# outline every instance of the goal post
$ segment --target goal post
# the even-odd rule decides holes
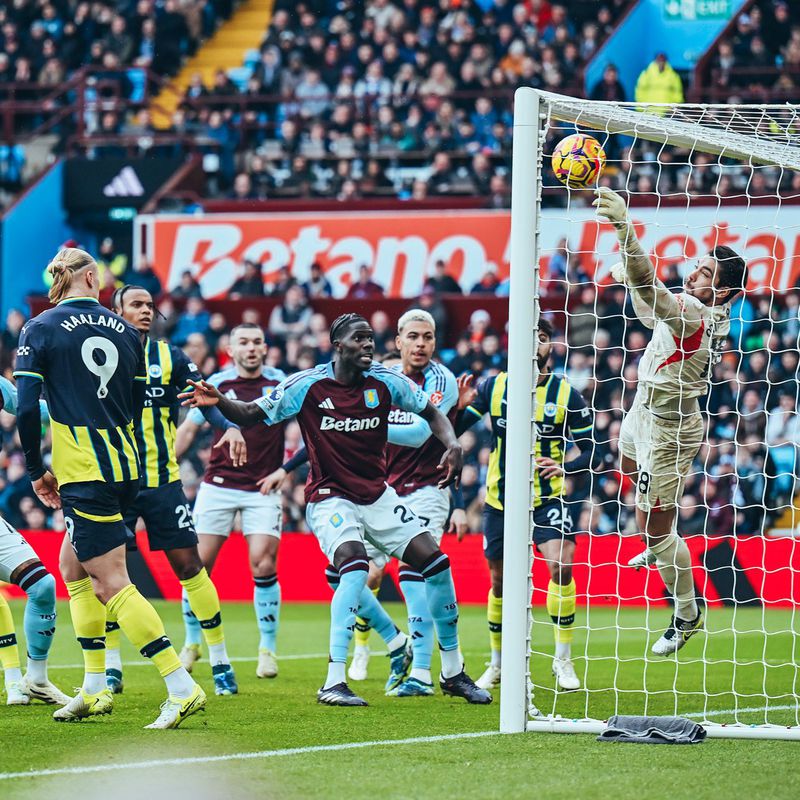
[[[612,714],[685,716],[703,724],[710,738],[800,739],[800,618],[800,547],[792,534],[800,522],[796,460],[800,421],[784,445],[772,416],[784,407],[788,419],[797,419],[797,347],[800,319],[789,295],[800,277],[800,206],[786,196],[800,194],[800,109],[786,105],[647,105],[585,101],[521,87],[515,94],[512,180],[502,653],[500,727],[503,732],[601,733]],[[609,268],[620,259],[613,231],[594,216],[591,190],[570,190],[555,181],[546,164],[554,142],[576,131],[594,136],[610,152],[603,183],[632,199],[630,217],[660,276],[675,278],[717,244],[731,244],[750,264],[749,318],[735,316],[721,362],[710,369],[711,392],[703,412],[706,439],[688,480],[679,531],[689,546],[698,600],[705,608],[707,628],[670,659],[652,655],[651,646],[669,623],[672,603],[655,567],[635,572],[626,562],[644,548],[633,521],[632,494],[618,471],[618,426],[635,389],[636,363],[651,332],[639,329],[625,292],[621,309]],[[593,468],[583,498],[571,499],[577,542],[574,570],[578,598],[572,655],[582,688],[576,691],[560,690],[551,673],[554,627],[544,607],[549,573],[533,546],[536,344],[540,311],[553,315],[568,355],[577,355],[565,377],[576,379],[595,418],[603,418],[605,462]],[[611,403],[598,387],[623,355]],[[587,342],[586,316],[595,320]],[[564,271],[554,279],[556,256]],[[794,408],[781,398],[794,392]]]

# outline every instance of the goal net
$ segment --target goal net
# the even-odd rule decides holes
[[[798,280],[800,273],[800,115],[796,106],[710,105],[642,106],[578,100],[524,88],[515,99],[512,200],[501,729],[600,733],[611,715],[681,715],[703,724],[711,737],[799,738],[800,550],[795,544],[800,515],[795,505],[798,445]],[[658,567],[630,568],[627,561],[644,550],[635,516],[635,486],[620,470],[619,427],[636,393],[639,363],[652,332],[637,319],[629,291],[610,272],[621,259],[616,233],[591,207],[595,189],[569,190],[554,178],[549,159],[555,143],[575,132],[596,137],[609,157],[599,181],[624,197],[637,235],[665,286],[677,292],[699,259],[717,245],[728,245],[745,258],[749,269],[748,291],[732,304],[730,331],[709,357],[709,391],[700,401],[704,440],[689,470],[676,513],[677,531],[689,548],[696,596],[706,624],[675,656],[656,656],[651,648],[668,627],[674,608]],[[565,692],[553,678],[554,625],[545,605],[551,573],[533,543],[538,323],[543,314],[556,328],[551,367],[583,395],[594,417],[592,470],[567,477],[564,498],[576,536],[573,571],[578,599],[570,653],[581,688]]]

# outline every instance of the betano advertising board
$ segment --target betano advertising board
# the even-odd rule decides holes
[[[444,260],[465,289],[469,289],[489,269],[495,269],[502,280],[509,274],[509,212],[458,212],[381,212],[350,214],[295,214],[175,216],[140,215],[136,220],[139,252],[150,260],[168,290],[177,285],[184,270],[190,270],[202,283],[205,297],[222,297],[237,278],[244,258],[262,262],[265,282],[270,282],[281,267],[288,264],[299,281],[306,280],[312,262],[321,262],[336,296],[344,296],[364,263],[374,268],[373,279],[383,286],[389,296],[417,296],[437,260]],[[797,207],[757,207],[733,206],[726,208],[707,207],[634,209],[632,216],[642,241],[660,268],[669,263],[687,267],[716,244],[728,244],[748,258],[751,291],[784,290],[796,287],[800,276],[800,217]],[[550,256],[565,237],[571,251],[580,253],[584,268],[599,282],[610,281],[609,270],[619,258],[616,237],[610,225],[599,223],[591,209],[545,209],[540,224],[541,263],[545,280]]]

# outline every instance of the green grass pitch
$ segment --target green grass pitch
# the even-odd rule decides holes
[[[696,747],[658,747],[597,743],[594,736],[541,734],[499,735],[394,745],[386,741],[498,730],[499,691],[491,707],[473,707],[443,696],[404,700],[382,696],[388,661],[376,654],[370,662],[370,680],[356,687],[371,704],[367,709],[340,709],[317,706],[314,695],[324,676],[329,610],[323,605],[286,605],[282,610],[280,676],[273,681],[255,678],[256,630],[251,606],[232,604],[224,607],[226,632],[241,688],[239,697],[215,698],[208,663],[202,660],[194,672],[209,694],[207,714],[189,719],[179,731],[145,731],[165,696],[157,672],[125,643],[125,689],[110,717],[74,724],[57,724],[50,719],[52,707],[0,707],[0,798],[81,798],[87,800],[246,798],[524,798],[698,798],[795,798],[800,796],[800,773],[796,767],[800,742],[709,740]],[[674,713],[675,687],[680,691],[679,713],[711,711],[714,721],[730,720],[731,714],[714,715],[736,707],[737,697],[726,689],[735,680],[739,708],[763,708],[765,686],[771,697],[770,721],[791,724],[795,719],[793,648],[799,624],[788,611],[737,610],[735,640],[731,633],[731,611],[711,609],[707,633],[692,641],[676,660],[643,664],[641,657],[647,638],[643,610],[592,609],[588,643],[585,627],[576,633],[575,653],[590,655],[575,662],[591,690],[556,696],[548,672],[552,638],[543,610],[535,613],[533,665],[537,678],[536,702],[542,710],[572,717],[613,712],[615,693],[597,687],[616,685],[620,710],[642,713],[645,681],[649,692],[648,713]],[[62,605],[50,676],[67,692],[81,681],[80,654],[72,635],[67,607]],[[462,608],[462,643],[470,673],[475,677],[482,671],[486,653],[485,611],[479,607]],[[172,641],[183,641],[179,605],[159,603]],[[11,773],[68,768],[69,775],[7,777]],[[126,768],[125,764],[176,759],[194,762]],[[668,609],[650,611],[651,630],[667,620]],[[359,749],[306,749],[360,742],[377,742]],[[755,723],[764,720],[765,711],[745,711],[740,719]],[[23,605],[15,601],[11,607],[20,629]],[[388,607],[398,622],[404,618],[401,605]],[[231,754],[256,754],[246,758],[208,760]],[[759,632],[763,623],[772,634],[766,638]]]

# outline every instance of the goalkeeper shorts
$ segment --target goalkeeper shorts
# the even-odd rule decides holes
[[[702,443],[704,432],[702,417],[699,411],[674,420],[664,418],[656,415],[637,398],[623,421],[620,430],[619,444],[622,455],[634,460],[637,466],[636,506],[644,512],[669,510],[677,507],[683,492],[684,483]]]

